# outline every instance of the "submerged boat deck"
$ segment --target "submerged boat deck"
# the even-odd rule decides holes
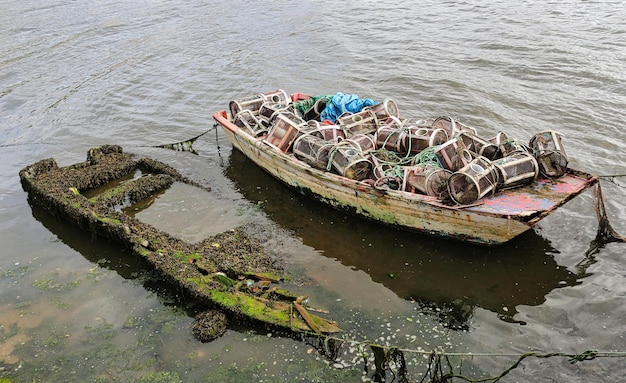
[[[65,167],[59,167],[54,159],[42,160],[21,170],[20,177],[24,189],[28,194],[30,203],[38,205],[53,215],[65,219],[93,235],[104,237],[122,243],[138,257],[148,262],[164,280],[183,290],[201,306],[214,307],[229,314],[229,318],[244,322],[258,324],[288,332],[306,332],[323,334],[342,331],[335,322],[309,312],[308,299],[285,289],[281,284],[284,278],[282,269],[257,241],[240,229],[230,230],[192,244],[170,235],[124,213],[123,209],[179,182],[208,189],[180,175],[176,170],[161,162],[124,152],[120,146],[109,145],[89,150],[87,161]],[[99,188],[103,191],[97,193],[89,192]]]

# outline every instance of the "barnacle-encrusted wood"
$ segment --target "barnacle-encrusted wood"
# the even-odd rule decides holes
[[[165,280],[185,290],[199,303],[222,309],[234,319],[259,323],[289,331],[303,331],[330,333],[341,331],[335,322],[310,313],[297,301],[298,296],[281,288],[279,282],[283,279],[281,267],[264,250],[260,243],[240,229],[231,230],[194,244],[183,241],[125,214],[120,208],[139,201],[177,181],[209,189],[188,179],[171,167],[161,162],[124,152],[120,146],[110,145],[89,149],[86,162],[60,168],[54,159],[42,160],[21,170],[20,177],[24,189],[29,195],[29,201],[93,234],[121,242],[136,254],[148,261]],[[89,199],[84,195],[86,191],[110,184],[115,185]],[[116,185],[112,182],[129,175],[134,178]]]

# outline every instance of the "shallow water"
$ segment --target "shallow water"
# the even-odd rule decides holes
[[[239,224],[270,228],[264,242],[284,260],[295,278],[291,288],[311,296],[313,305],[328,309],[345,330],[345,338],[419,351],[406,353],[411,381],[421,379],[428,363],[424,356],[435,347],[450,353],[519,354],[530,351],[576,353],[591,349],[609,352],[625,351],[626,264],[623,244],[612,243],[585,257],[597,229],[592,192],[586,192],[540,223],[536,229],[500,248],[484,248],[404,233],[366,223],[322,207],[284,188],[232,149],[220,132],[211,131],[193,144],[198,155],[150,147],[189,139],[213,127],[212,112],[226,108],[229,100],[276,88],[313,94],[344,92],[377,99],[393,98],[406,117],[454,116],[490,135],[500,130],[526,141],[538,130],[553,129],[563,133],[571,166],[599,175],[625,174],[626,71],[626,7],[620,2],[553,1],[549,2],[421,2],[417,5],[384,2],[205,2],[40,1],[4,1],[0,18],[0,239],[0,376],[20,381],[220,381],[360,381],[372,376],[371,363],[366,373],[357,344],[345,344],[338,361],[329,363],[307,343],[252,328],[232,327],[221,339],[202,345],[190,335],[194,309],[183,297],[161,285],[138,260],[132,258],[118,245],[91,237],[31,206],[19,182],[18,170],[43,158],[54,157],[62,166],[84,160],[88,147],[112,143],[165,162],[213,189],[205,199],[193,190],[171,189],[137,213],[139,218],[193,241]],[[600,358],[575,364],[558,357],[526,360],[502,381],[619,381],[626,371],[624,358]],[[462,372],[475,378],[498,375],[517,359],[510,356],[464,358]],[[609,218],[618,233],[626,234],[624,188],[602,180]]]

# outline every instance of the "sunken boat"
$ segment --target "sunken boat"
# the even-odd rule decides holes
[[[422,119],[402,116],[394,99],[377,101],[339,92],[334,94],[313,96],[300,93],[288,95],[282,88],[272,91],[247,95],[229,102],[227,110],[215,112],[213,116],[233,146],[265,171],[288,186],[327,205],[376,222],[421,233],[484,245],[497,245],[505,243],[532,228],[558,208],[598,182],[596,176],[568,167],[569,162],[559,132],[548,130],[538,132],[527,142],[511,138],[503,131],[487,138],[477,129],[448,116]]]
[[[120,146],[106,145],[88,150],[86,161],[61,168],[54,159],[44,159],[21,170],[19,174],[24,190],[28,193],[29,203],[36,205],[53,215],[66,220],[95,236],[99,236],[120,242],[155,269],[159,276],[172,285],[181,289],[201,306],[209,308],[211,313],[226,313],[229,319],[291,333],[331,334],[341,331],[336,322],[313,313],[321,311],[308,306],[309,298],[287,290],[280,283],[285,280],[282,270],[257,241],[240,228],[227,231],[193,244],[175,237],[124,213],[123,208],[149,197],[177,182],[193,185],[208,191],[207,187],[190,180],[168,165],[158,161],[124,152]],[[98,187],[104,189],[90,198],[85,195]],[[204,329],[195,327],[193,333],[202,333]]]

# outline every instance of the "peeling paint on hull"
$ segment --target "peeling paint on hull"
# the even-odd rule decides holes
[[[316,169],[290,155],[275,150],[261,140],[252,137],[232,123],[225,112],[217,112],[212,116],[222,127],[232,145],[269,174],[303,194],[314,198],[332,207],[384,224],[431,235],[484,245],[498,245],[506,242],[530,229],[557,208],[598,182],[598,178],[589,174],[569,169],[567,174],[557,180],[540,179],[528,186],[504,191],[482,199],[479,204],[463,208],[444,205],[434,197],[407,192],[390,190],[379,190],[368,184]]]

